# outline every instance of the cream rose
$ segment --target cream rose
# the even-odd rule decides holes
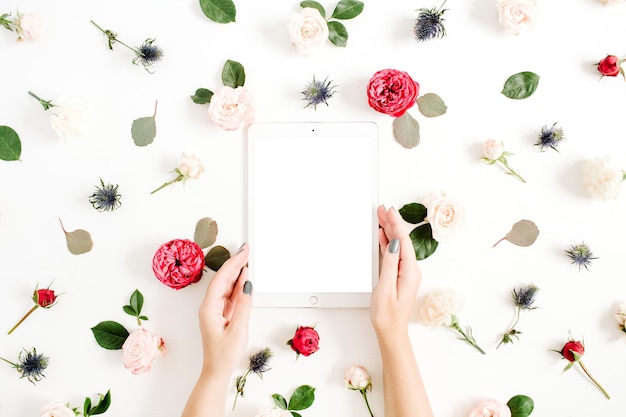
[[[349,389],[356,390],[367,390],[371,389],[372,381],[371,377],[368,372],[366,368],[360,365],[353,365],[345,370],[344,375],[344,386]]]
[[[328,39],[329,35],[328,24],[317,9],[305,7],[301,9],[301,13],[293,15],[289,22],[289,34],[292,44],[299,53],[309,53],[319,48]]]
[[[610,156],[605,156],[596,158],[586,161],[583,167],[582,176],[582,183],[585,188],[594,199],[605,200],[617,197],[620,191],[621,183],[624,179],[624,172],[613,165]]]
[[[468,417],[511,417],[511,412],[508,406],[493,399],[489,399],[483,401],[470,411]]]
[[[166,353],[166,348],[163,339],[155,334],[150,332],[144,328],[140,328],[130,333],[122,347],[123,351],[123,358],[124,366],[134,374],[138,375],[149,372],[156,359]]]
[[[204,168],[202,164],[200,159],[194,154],[190,155],[183,153],[178,166],[178,170],[180,174],[187,178],[198,179],[200,175],[204,172]]]
[[[83,98],[71,96],[64,96],[53,102],[53,107],[50,108],[51,116],[51,124],[60,139],[67,141],[75,137],[83,135],[87,129],[89,122],[89,114],[86,102]]]
[[[427,215],[426,219],[431,226],[433,239],[439,242],[444,242],[450,240],[462,227],[464,222],[465,212],[464,208],[454,200],[449,198],[445,193],[441,192],[432,193],[425,197],[423,203],[427,210]]]
[[[19,13],[15,22],[14,23],[18,37],[17,41],[20,42],[26,40],[32,41],[36,41],[40,39],[42,35],[43,31],[43,25],[39,15],[35,14],[23,14]]]
[[[492,139],[488,139],[482,144],[481,151],[481,158],[486,161],[489,162],[495,161],[503,155],[504,151],[504,146],[502,142],[497,142]]]
[[[244,124],[249,124],[253,122],[255,115],[255,103],[253,95],[243,87],[238,87],[234,89],[228,86],[224,86],[217,90],[212,97],[209,105],[208,112],[211,121],[218,126],[226,130],[236,130]]]
[[[452,315],[457,313],[462,307],[462,300],[458,294],[449,290],[435,290],[427,293],[418,310],[420,323],[429,327],[437,327],[443,324],[449,326],[452,322]]]
[[[48,403],[43,406],[40,412],[40,417],[76,417],[74,411],[65,404],[54,402]]]
[[[521,33],[530,31],[533,29],[538,18],[538,6],[536,0],[498,0],[496,4],[499,15],[499,21],[506,30],[511,33],[517,35]]]

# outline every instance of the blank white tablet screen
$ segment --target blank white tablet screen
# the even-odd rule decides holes
[[[249,236],[252,240],[254,285],[256,292],[279,293],[364,293],[372,290],[373,241],[376,237],[375,220],[376,146],[372,146],[372,138],[355,136],[331,136],[315,135],[250,137],[249,148]]]

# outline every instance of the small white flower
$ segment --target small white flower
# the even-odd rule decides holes
[[[305,54],[318,49],[328,39],[329,35],[328,24],[317,9],[305,7],[301,9],[300,13],[292,16],[289,22],[289,34],[292,44],[298,52]]]
[[[449,326],[452,322],[452,315],[455,315],[462,307],[462,300],[458,294],[449,290],[435,290],[427,293],[418,311],[421,324],[430,327],[437,327],[443,324]]]
[[[366,368],[360,365],[353,365],[345,370],[344,375],[344,386],[349,389],[356,390],[371,390],[372,383],[372,379],[368,372]]]
[[[210,120],[218,126],[228,131],[238,129],[243,125],[253,123],[255,115],[255,103],[254,96],[248,90],[241,86],[234,89],[229,86],[223,86],[214,92],[209,105],[208,112]]]
[[[448,197],[444,192],[440,192],[432,193],[425,197],[423,203],[427,210],[427,215],[426,219],[431,226],[433,239],[439,242],[444,242],[456,235],[463,226],[465,215],[465,211],[463,207],[454,200]]]
[[[42,21],[38,14],[26,14],[18,13],[17,18],[14,22],[15,28],[18,35],[17,41],[20,42],[25,40],[36,41],[42,37],[43,29]]]
[[[511,417],[511,412],[507,404],[502,403],[494,399],[489,399],[481,402],[475,408],[471,410],[468,417]]]
[[[76,417],[74,411],[65,404],[60,403],[56,402],[52,402],[44,405],[40,412],[40,417]]]
[[[51,115],[51,124],[60,139],[64,141],[68,141],[85,133],[89,124],[89,114],[86,101],[80,97],[70,96],[66,95],[57,100],[53,101],[53,105],[50,109]]]
[[[127,338],[122,347],[123,351],[123,358],[124,366],[134,374],[137,375],[149,372],[152,366],[159,357],[165,354],[166,348],[163,339],[155,334],[143,328],[139,328],[131,333]]]
[[[487,162],[497,161],[504,153],[504,146],[502,142],[497,142],[492,139],[488,139],[482,144],[481,151],[481,158]]]
[[[195,154],[189,155],[182,153],[178,168],[179,173],[185,177],[185,178],[198,179],[200,175],[204,172],[204,168],[202,164],[200,159]]]
[[[624,179],[624,172],[613,165],[610,156],[605,156],[592,159],[586,161],[583,167],[582,178],[582,184],[592,197],[599,200],[615,199],[618,195],[620,191],[621,183]]]
[[[538,19],[538,5],[536,0],[498,0],[496,4],[499,15],[499,21],[504,28],[509,32],[515,35],[530,31],[533,29]]]

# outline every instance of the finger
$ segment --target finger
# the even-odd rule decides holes
[[[229,297],[233,290],[235,282],[239,276],[241,270],[248,262],[249,250],[249,246],[244,243],[238,252],[230,258],[222,265],[214,276],[207,288],[207,292],[206,296],[221,297],[225,296]]]
[[[399,263],[399,247],[402,243],[397,239],[392,239],[385,248],[382,253],[381,268],[377,286],[381,286],[386,292],[389,292],[395,296],[397,292],[397,283]]]
[[[247,271],[247,267],[244,267],[240,272],[239,276],[237,280],[234,285],[233,289],[231,293],[228,297],[225,296],[224,316],[227,320],[231,320],[235,304],[236,304],[239,297],[242,293],[244,284],[248,277]]]
[[[242,271],[240,279],[243,284],[241,286],[241,292],[239,293],[234,306],[232,317],[229,327],[231,327],[236,331],[245,331],[247,333],[249,323],[249,319],[252,306],[252,282],[248,281],[248,268],[244,267]]]
[[[390,239],[394,238],[399,239],[401,243],[400,248],[400,259],[410,259],[411,257],[415,258],[415,256],[412,243],[405,227],[404,221],[398,212],[392,207],[387,212],[388,223],[385,230],[386,234]]]

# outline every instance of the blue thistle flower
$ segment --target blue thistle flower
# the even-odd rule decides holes
[[[443,38],[446,34],[445,28],[443,24],[445,19],[442,16],[444,12],[449,9],[443,9],[446,0],[438,7],[434,7],[430,9],[426,8],[422,8],[418,9],[419,14],[415,21],[414,32],[415,37],[418,42],[424,42],[436,38]]]
[[[263,375],[262,374],[270,369],[267,365],[267,363],[273,354],[270,348],[267,347],[249,357],[249,367],[245,374],[241,375],[236,378],[236,394],[232,409],[234,410],[239,396],[244,396],[244,389],[248,375],[252,372],[254,373],[262,379]]]
[[[592,261],[599,258],[593,256],[593,254],[590,250],[589,246],[583,242],[583,243],[576,245],[570,245],[570,249],[565,251],[568,255],[572,261],[572,264],[576,264],[578,266],[579,270],[583,267],[588,270],[591,265]]]
[[[20,378],[27,378],[29,382],[34,383],[39,381],[46,376],[42,372],[47,368],[49,359],[42,354],[38,354],[33,347],[32,352],[24,349],[18,356],[18,363],[14,363],[3,358],[0,359],[10,364],[21,374]]]
[[[154,45],[155,39],[151,38],[145,40],[143,44],[135,51],[136,55],[132,62],[135,64],[141,63],[148,72],[150,72],[148,67],[160,61],[163,56],[163,50],[155,44]]]
[[[331,86],[332,81],[327,81],[327,78],[323,81],[316,80],[314,75],[313,81],[308,83],[305,88],[301,93],[305,96],[302,98],[308,102],[305,108],[311,107],[312,105],[315,110],[317,105],[323,103],[328,106],[328,99],[332,97],[335,91],[336,86]]]
[[[535,309],[537,307],[533,307],[535,300],[535,296],[539,289],[539,288],[532,284],[523,287],[517,288],[512,291],[513,300],[516,306],[520,308],[520,309],[529,310]]]
[[[96,191],[89,197],[89,201],[96,210],[101,211],[111,211],[115,210],[121,206],[121,194],[118,193],[118,185],[106,184],[100,178],[101,187],[96,186]]]
[[[537,146],[541,146],[541,151],[545,151],[546,148],[551,148],[558,152],[557,146],[559,145],[561,141],[565,139],[563,129],[559,127],[555,127],[557,123],[554,123],[551,127],[545,126],[542,127],[537,143],[534,144]]]

